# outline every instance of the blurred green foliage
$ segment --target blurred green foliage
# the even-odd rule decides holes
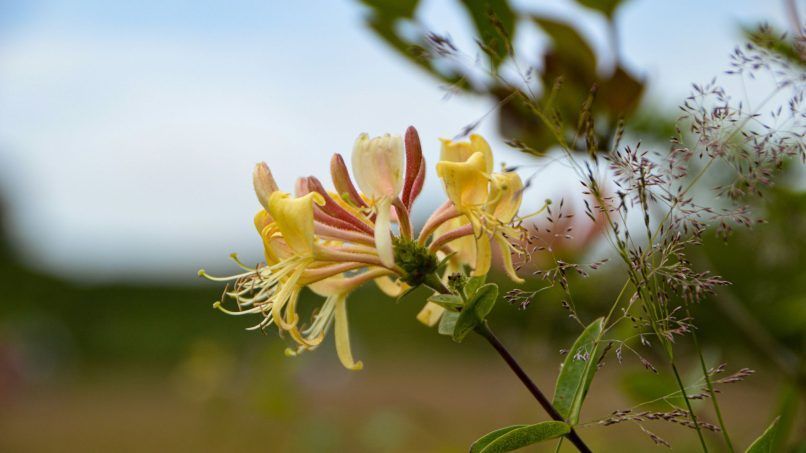
[[[617,132],[619,120],[634,116],[644,93],[645,83],[621,65],[613,17],[622,0],[595,1],[579,0],[579,5],[604,16],[611,38],[611,53],[616,57],[610,68],[600,70],[598,57],[587,39],[571,24],[553,18],[516,10],[507,0],[466,0],[459,3],[472,21],[475,41],[487,60],[483,67],[486,77],[480,82],[467,64],[444,64],[446,60],[456,60],[459,51],[450,39],[425,28],[418,16],[419,1],[390,2],[381,0],[362,0],[371,9],[366,22],[376,35],[409,61],[421,68],[441,82],[466,93],[490,98],[497,106],[498,126],[502,135],[511,139],[510,143],[526,152],[540,154],[558,142],[557,134],[535,115],[536,106],[563,129],[561,135],[574,135],[581,122],[596,119],[596,142],[607,148]],[[550,42],[539,61],[513,45],[515,35],[527,27],[537,27]],[[657,138],[671,122],[667,118],[662,121],[644,124],[645,131],[652,131]],[[508,75],[513,70],[524,79],[513,81]],[[591,102],[587,109],[580,109],[590,97]],[[439,23],[439,18],[429,18],[431,22]]]

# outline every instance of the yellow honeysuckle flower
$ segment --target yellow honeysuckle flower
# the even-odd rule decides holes
[[[442,160],[437,167],[438,174],[443,181],[446,193],[458,211],[466,217],[472,226],[475,237],[475,258],[474,275],[483,275],[489,272],[492,256],[491,241],[495,242],[501,249],[508,275],[519,283],[523,280],[515,274],[511,256],[511,248],[504,234],[511,235],[516,232],[506,226],[516,217],[521,204],[523,185],[519,175],[514,172],[491,173],[493,166],[493,156],[488,144],[482,137],[473,134],[469,142],[455,142],[443,139]]]
[[[386,135],[370,139],[367,134],[361,134],[355,142],[352,158],[354,176],[362,192],[374,202],[377,215],[375,223],[375,240],[379,255],[383,263],[388,266],[394,265],[394,260],[391,230],[391,211],[393,201],[398,197],[403,187],[403,140],[398,136]]]
[[[329,190],[313,175],[297,179],[295,197],[279,189],[266,163],[257,164],[253,173],[254,189],[262,208],[254,217],[254,224],[262,239],[266,264],[255,267],[246,266],[233,255],[233,259],[245,272],[228,277],[212,277],[200,270],[201,275],[216,281],[233,282],[225,291],[224,298],[236,302],[237,310],[225,308],[221,300],[213,306],[232,315],[260,314],[264,318],[251,329],[264,329],[274,325],[296,344],[287,351],[292,355],[315,349],[322,343],[330,327],[334,325],[337,355],[344,367],[353,370],[361,369],[362,362],[354,360],[349,340],[346,303],[349,294],[365,283],[373,282],[390,297],[399,297],[408,289],[425,283],[434,287],[445,284],[449,275],[472,266],[474,274],[487,273],[493,242],[503,251],[508,274],[514,279],[519,279],[512,268],[510,238],[518,237],[517,217],[523,184],[515,173],[492,173],[493,159],[489,145],[481,136],[472,135],[469,142],[442,141],[442,161],[436,166],[449,201],[433,212],[415,240],[409,219],[411,208],[424,183],[425,165],[416,129],[408,128],[404,140],[388,134],[373,139],[362,133],[355,142],[352,158],[353,173],[360,191],[354,185],[342,157],[337,154],[331,160],[331,173],[336,191]],[[301,292],[306,287],[326,299],[308,323],[301,323],[297,305]],[[416,317],[425,324],[435,325],[445,310],[442,306],[429,302]],[[438,261],[450,255],[445,271],[440,277]],[[393,231],[392,222],[399,224],[399,231]]]

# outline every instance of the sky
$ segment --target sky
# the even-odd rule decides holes
[[[7,220],[16,250],[28,264],[55,274],[81,281],[193,279],[198,268],[225,269],[228,254],[238,252],[247,262],[260,260],[260,245],[251,220],[258,207],[250,184],[254,162],[268,161],[281,187],[290,190],[297,175],[319,175],[325,180],[332,152],[348,154],[358,133],[401,133],[411,124],[418,127],[431,164],[438,155],[438,137],[452,137],[465,125],[479,118],[492,107],[483,99],[454,97],[446,101],[437,83],[375,39],[363,23],[367,10],[355,1],[267,2],[259,1],[229,2],[145,0],[139,2],[0,0],[0,189],[9,209]],[[763,21],[786,27],[783,1],[731,0],[631,0],[619,11],[620,55],[632,72],[649,80],[648,102],[674,107],[688,92],[691,82],[703,82],[727,68],[728,54],[739,41],[739,26]],[[570,1],[517,2],[521,9],[573,20],[606,58],[608,50],[601,18],[573,7]],[[427,25],[470,46],[466,32],[469,22],[450,1],[423,1]],[[490,121],[479,128],[491,141],[499,159],[513,164],[528,160],[505,148]],[[422,200],[416,208],[424,213],[438,204],[440,187],[432,168]],[[554,195],[563,178],[562,168],[537,187],[533,202]],[[540,48],[540,35],[520,37]]]

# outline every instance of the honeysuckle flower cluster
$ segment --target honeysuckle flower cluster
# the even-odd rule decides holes
[[[253,176],[254,188],[262,208],[253,220],[263,242],[266,264],[255,267],[245,266],[235,255],[231,256],[245,272],[227,277],[212,277],[202,270],[200,274],[212,280],[230,282],[215,307],[231,315],[260,315],[263,319],[251,329],[266,329],[273,325],[294,343],[286,352],[291,355],[317,348],[333,325],[338,358],[345,367],[352,370],[362,369],[362,362],[354,360],[350,346],[346,303],[350,293],[363,284],[373,282],[390,297],[398,297],[409,289],[420,285],[439,286],[452,274],[470,272],[474,275],[485,275],[489,272],[493,247],[500,249],[507,273],[514,281],[521,282],[513,267],[512,254],[522,252],[520,245],[524,232],[518,216],[524,185],[516,172],[503,170],[495,173],[492,150],[480,135],[472,135],[467,143],[442,139],[441,157],[436,169],[448,199],[430,215],[418,233],[413,230],[411,220],[412,206],[423,188],[426,165],[417,131],[411,126],[402,137],[388,134],[374,138],[362,133],[355,142],[351,158],[354,185],[343,157],[337,153],[330,159],[333,188],[329,190],[314,176],[298,178],[292,194],[278,187],[267,164],[257,164]],[[324,298],[324,302],[307,322],[301,322],[296,305],[305,287]],[[424,324],[431,326],[438,322],[446,308],[428,301],[417,317]],[[234,301],[235,309],[225,308],[225,301]]]

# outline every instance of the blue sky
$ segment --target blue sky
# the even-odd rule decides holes
[[[250,222],[257,206],[251,191],[250,171],[255,161],[267,160],[282,186],[289,189],[298,174],[327,174],[329,156],[334,152],[348,153],[358,133],[402,132],[410,123],[418,126],[432,162],[438,150],[437,137],[450,136],[491,108],[484,100],[458,97],[446,102],[437,84],[375,40],[363,25],[364,9],[353,1],[259,2],[137,1],[0,1],[0,185],[10,204],[9,220],[17,249],[29,263],[69,277],[83,279],[192,278],[197,267],[221,268],[230,252],[236,251],[249,260],[259,260],[258,241]],[[650,80],[650,101],[671,106],[687,93],[691,81],[706,81],[727,67],[727,55],[737,43],[739,25],[765,20],[785,27],[783,2],[631,0],[620,12],[621,52],[629,67]],[[601,20],[562,1],[520,2],[518,7],[573,19],[606,55]],[[463,44],[467,21],[450,2],[427,1],[425,8],[434,30],[450,34]],[[481,126],[500,151],[499,158],[513,164],[525,160],[503,148],[490,123]],[[424,211],[435,204],[440,187],[431,173],[424,200],[417,207]],[[536,189],[535,202],[555,194],[562,171]],[[539,47],[540,35],[523,37],[534,41]]]

